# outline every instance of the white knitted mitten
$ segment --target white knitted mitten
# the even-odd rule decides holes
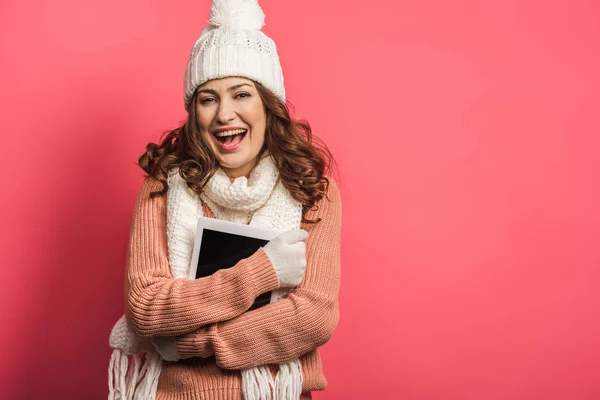
[[[294,229],[285,232],[277,236],[263,247],[274,267],[280,282],[280,287],[295,287],[301,283],[307,263],[306,260],[306,244],[305,242],[308,237],[308,232],[301,229]]]
[[[170,361],[177,361],[181,359],[180,355],[178,354],[174,339],[173,337],[156,336],[152,338],[152,343],[160,355],[163,360]]]

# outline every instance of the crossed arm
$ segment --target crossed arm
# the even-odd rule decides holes
[[[320,202],[318,210],[308,217],[312,219],[319,217],[323,220],[316,225],[308,225],[304,227],[309,233],[307,244],[307,265],[303,281],[296,290],[286,297],[264,307],[244,313],[232,319],[207,325],[200,328],[193,332],[178,336],[175,340],[177,351],[182,358],[215,356],[217,364],[222,368],[231,369],[243,369],[265,364],[280,363],[296,358],[311,351],[328,341],[335,329],[339,320],[338,299],[340,272],[341,202],[337,187],[332,180],[328,193],[330,201],[325,198]]]
[[[248,310],[258,295],[279,288],[279,282],[273,266],[262,248],[250,257],[241,261],[232,268],[221,270],[208,277],[193,280],[183,279],[173,279],[169,266],[166,230],[166,196],[150,198],[150,193],[162,188],[160,182],[148,176],[139,190],[135,203],[128,246],[125,285],[126,315],[133,329],[142,337],[165,336],[174,336],[196,331],[199,328],[221,321],[232,319]]]
[[[326,197],[320,200],[317,211],[311,210],[306,216],[311,219],[323,218],[318,224],[302,226],[310,233],[307,242],[307,266],[302,283],[287,297],[259,309],[246,312],[258,295],[279,288],[279,282],[272,264],[262,249],[233,267],[216,273],[209,277],[193,280],[173,279],[168,262],[166,232],[166,196],[150,199],[149,193],[161,188],[160,182],[148,177],[144,182],[136,198],[128,251],[126,278],[126,314],[133,328],[141,337],[174,336],[177,351],[182,358],[215,356],[218,365],[223,368],[241,369],[264,364],[284,362],[305,354],[328,341],[336,327],[339,318],[338,301],[340,270],[341,201],[337,186],[332,179]]]

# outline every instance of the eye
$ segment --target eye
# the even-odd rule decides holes
[[[208,98],[204,98],[200,100],[201,105],[202,104],[206,104],[212,102],[213,102],[214,98],[206,97]]]
[[[236,95],[236,97],[241,98],[245,98],[250,97],[250,94],[245,92],[241,92]]]

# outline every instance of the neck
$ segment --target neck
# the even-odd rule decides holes
[[[253,160],[242,166],[237,168],[230,168],[221,166],[221,167],[230,180],[230,182],[234,182],[236,178],[243,176],[249,178],[252,171],[258,164],[262,156],[259,153],[259,156],[255,157]]]
[[[232,182],[239,177],[246,176],[244,177],[248,178],[252,170],[254,169],[258,162],[258,157],[250,162],[242,166],[237,168],[233,168],[221,167],[230,180]]]

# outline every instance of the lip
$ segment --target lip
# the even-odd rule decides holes
[[[230,152],[235,150],[239,148],[244,142],[245,141],[247,136],[248,136],[248,130],[245,128],[233,128],[236,129],[246,129],[246,133],[242,139],[239,143],[232,147],[230,146],[226,146],[222,143],[215,137],[214,139],[216,143],[219,147],[222,150],[226,152]],[[226,129],[215,131],[215,133],[217,132],[221,132],[225,130],[232,130],[231,127],[230,129]]]

